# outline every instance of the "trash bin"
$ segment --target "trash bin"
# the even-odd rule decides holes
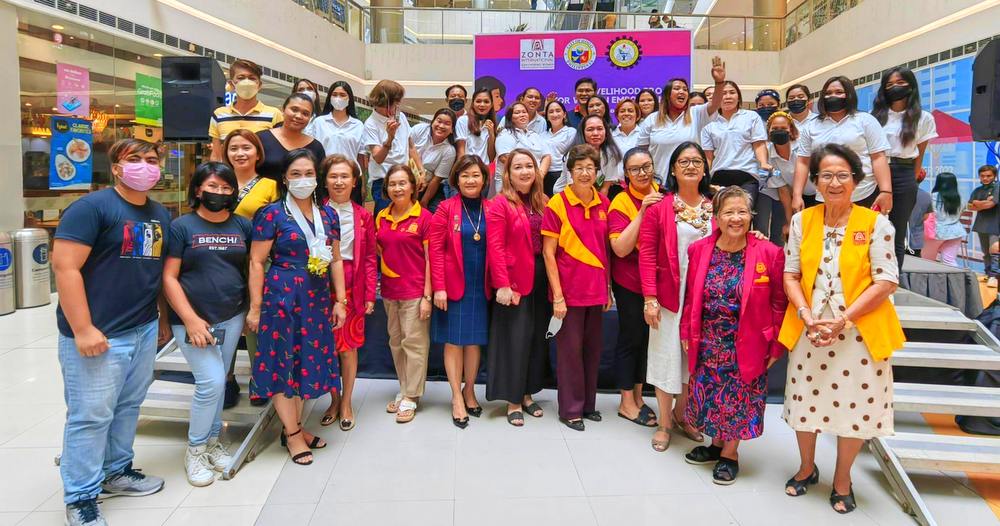
[[[49,239],[48,232],[43,229],[22,229],[13,232],[14,264],[16,279],[16,308],[30,308],[49,304],[51,300],[51,291],[49,253]]]
[[[0,315],[4,315],[9,314],[15,311],[16,307],[15,287],[14,283],[15,279],[14,274],[15,271],[12,248],[13,248],[11,238],[9,234],[5,232],[0,232]]]

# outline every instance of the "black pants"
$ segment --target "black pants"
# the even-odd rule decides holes
[[[631,390],[635,385],[644,383],[646,375],[647,351],[649,336],[649,327],[645,322],[643,313],[644,305],[644,297],[612,281],[612,286],[618,317],[618,333],[615,354],[615,387],[620,390]]]
[[[757,199],[759,185],[757,179],[750,173],[737,170],[716,170],[711,177],[711,184],[723,187],[730,186],[740,186],[751,196],[751,200],[755,203]]]
[[[561,171],[550,171],[545,174],[543,181],[543,191],[548,197],[552,197],[554,194],[554,186],[561,174]]]
[[[989,277],[1000,275],[1000,269],[993,265],[996,258],[991,256],[990,249],[993,241],[997,239],[998,235],[977,232],[978,237],[983,255],[984,269],[984,274]]]
[[[785,212],[780,200],[770,198],[767,194],[760,193],[754,207],[755,214],[754,219],[754,229],[768,235],[769,240],[773,243],[779,246],[784,246],[783,228],[785,224]]]
[[[918,185],[915,176],[915,169],[914,164],[890,163],[893,204],[888,217],[895,229],[894,250],[898,266],[901,271],[905,254],[905,245],[908,232],[907,226],[913,209],[915,205]]]

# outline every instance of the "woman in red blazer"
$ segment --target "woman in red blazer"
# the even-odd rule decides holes
[[[374,221],[371,213],[351,200],[352,193],[361,180],[360,168],[354,160],[339,154],[329,156],[322,161],[319,173],[322,182],[317,189],[318,197],[322,200],[328,199],[328,205],[338,213],[341,227],[341,254],[344,264],[347,318],[343,328],[334,331],[335,347],[339,357],[343,388],[342,396],[331,392],[331,403],[321,421],[321,425],[328,426],[340,419],[340,428],[344,431],[352,430],[355,424],[351,401],[358,364],[357,352],[364,343],[365,331],[365,316],[374,312],[376,280],[376,249]]]
[[[544,415],[541,407],[533,401],[532,395],[542,390],[549,374],[548,345],[545,335],[552,311],[548,296],[548,284],[542,257],[541,227],[543,214],[548,199],[543,192],[542,176],[535,158],[528,150],[516,149],[509,154],[507,169],[502,179],[502,189],[494,199],[487,215],[488,236],[489,284],[495,295],[492,313],[487,369],[487,400],[503,400],[507,402],[507,420],[512,425],[520,427],[524,424],[523,411],[536,418]]]
[[[444,346],[444,362],[448,380],[452,390],[452,417],[454,425],[462,429],[468,427],[469,415],[480,417],[482,410],[475,398],[474,387],[480,364],[480,346],[488,344],[489,332],[487,273],[490,267],[487,257],[487,215],[491,205],[482,195],[489,172],[488,168],[478,156],[466,155],[456,161],[449,177],[450,187],[459,189],[459,194],[440,203],[432,219],[430,230],[429,252],[434,305],[436,309],[432,318],[431,340]]]
[[[777,337],[788,304],[783,288],[784,254],[780,248],[749,233],[752,219],[750,195],[738,186],[730,186],[717,193],[712,202],[718,227],[711,236],[693,243],[690,248],[685,297],[680,329],[690,365],[689,401],[686,412],[687,421],[712,438],[711,446],[697,446],[684,457],[691,464],[715,463],[712,480],[717,484],[729,485],[735,482],[739,469],[737,449],[740,441],[754,439],[762,434],[767,388],[766,370],[785,352]]]

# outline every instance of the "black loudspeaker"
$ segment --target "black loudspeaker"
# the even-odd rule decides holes
[[[973,67],[973,81],[970,118],[973,139],[977,141],[995,141],[1000,140],[1000,40],[993,39],[976,56]]]
[[[222,104],[225,91],[226,79],[216,60],[208,57],[162,57],[161,62],[161,73],[163,92],[163,140],[209,140],[208,131],[210,120],[214,110]]]

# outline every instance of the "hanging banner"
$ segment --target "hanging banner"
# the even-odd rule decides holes
[[[569,31],[483,35],[475,35],[474,46],[475,59],[474,74],[476,88],[485,87],[493,92],[496,104],[502,112],[527,87],[537,87],[545,97],[550,92],[555,92],[568,111],[573,111],[575,104],[575,81],[586,76],[594,79],[598,86],[597,94],[604,96],[613,109],[619,100],[636,97],[642,88],[653,88],[658,95],[669,78],[682,78],[691,81],[692,33],[684,28],[630,31]]]
[[[136,88],[135,95],[135,122],[144,125],[158,127],[162,127],[162,113],[163,109],[162,98],[162,84],[160,78],[146,75],[140,73],[136,73],[135,78],[135,84]]]
[[[93,138],[91,121],[70,117],[52,116],[51,125],[49,184],[50,190],[86,190],[90,188],[92,181],[92,150]]]
[[[57,100],[56,109],[59,114],[89,117],[90,112],[89,101],[89,69],[62,63],[56,64],[57,72]]]

